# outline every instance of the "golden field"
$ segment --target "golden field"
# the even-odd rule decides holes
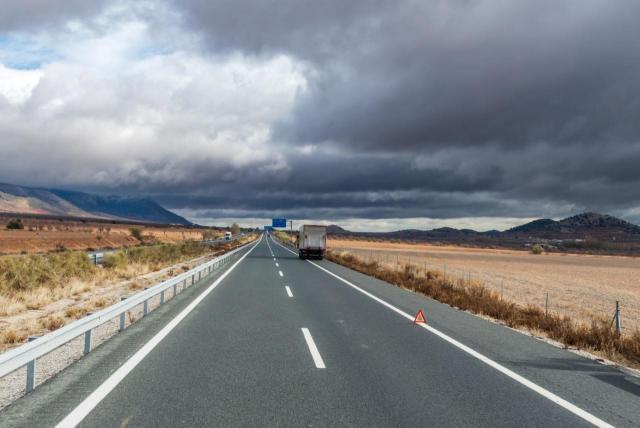
[[[329,249],[348,251],[366,260],[374,260],[387,267],[395,268],[410,264],[419,268],[445,273],[449,277],[482,284],[502,294],[504,298],[525,305],[529,304],[544,308],[547,294],[549,311],[587,322],[595,318],[612,319],[616,300],[620,300],[623,332],[629,332],[640,328],[640,259],[631,257],[560,254],[535,255],[525,251],[472,248],[423,244],[396,243],[338,239],[328,239]]]

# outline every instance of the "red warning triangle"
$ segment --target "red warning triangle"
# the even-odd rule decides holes
[[[419,310],[416,315],[413,324],[422,323],[426,324],[426,318],[422,310]]]

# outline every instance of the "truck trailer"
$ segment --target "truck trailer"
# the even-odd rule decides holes
[[[324,257],[326,249],[326,226],[316,225],[303,225],[299,227],[298,245],[299,259],[313,258],[312,257],[321,259]]]

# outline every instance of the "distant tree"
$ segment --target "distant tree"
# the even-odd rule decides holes
[[[9,230],[20,230],[24,229],[24,224],[23,224],[21,219],[17,218],[19,219],[11,219],[6,225],[6,229]]]
[[[233,225],[231,227],[231,232],[233,235],[237,235],[240,231],[240,227],[237,223],[233,223]]]
[[[129,229],[131,236],[140,241],[141,242],[142,242],[144,238],[143,239],[142,233],[140,229],[136,227],[133,227]]]
[[[544,251],[543,247],[539,244],[536,244],[532,246],[531,251],[534,254],[539,255],[543,253]]]

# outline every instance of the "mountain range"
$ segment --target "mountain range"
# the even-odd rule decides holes
[[[124,221],[149,222],[154,223],[188,225],[192,224],[188,220],[166,209],[150,198],[142,198],[110,195],[106,196],[65,190],[36,188],[0,183],[0,213],[39,215],[105,219]]]
[[[529,238],[550,239],[588,239],[625,240],[640,240],[640,227],[621,219],[609,215],[587,212],[556,221],[552,219],[539,219],[501,232],[496,230],[480,232],[469,229],[458,229],[446,227],[429,230],[408,229],[390,232],[351,232],[336,225],[328,226],[328,233],[334,235],[354,235],[376,237],[392,239],[462,241],[497,238],[510,239],[525,239]]]

